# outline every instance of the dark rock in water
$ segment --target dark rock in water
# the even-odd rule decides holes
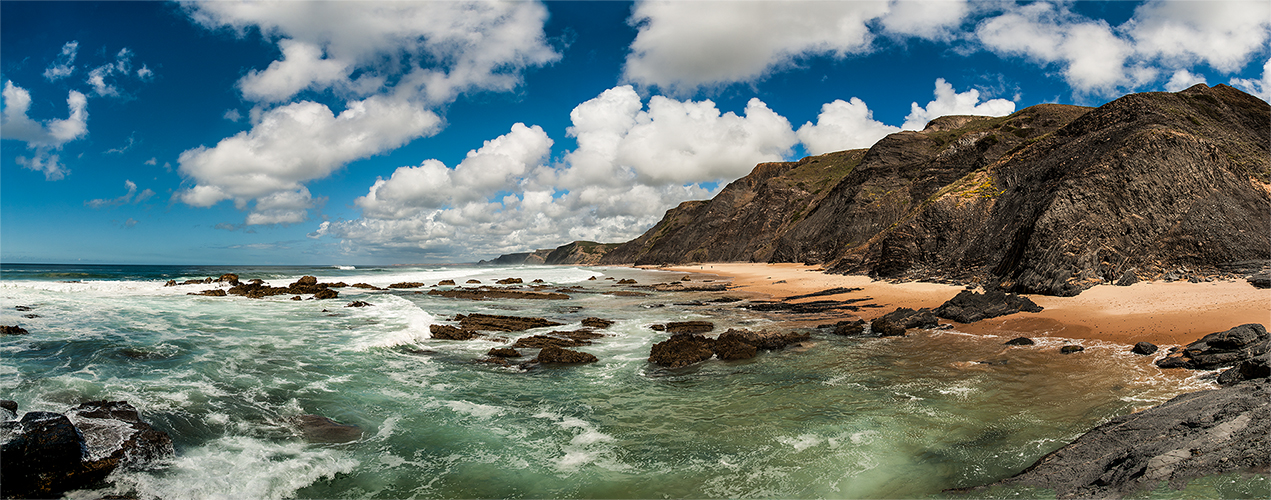
[[[457,315],[456,319],[464,329],[475,330],[500,331],[512,332],[545,327],[562,325],[559,323],[550,321],[540,317],[519,317],[481,314],[472,314],[468,315]]]
[[[1066,345],[1062,346],[1060,350],[1061,354],[1070,354],[1078,352],[1084,351],[1084,347],[1079,345]]]
[[[20,306],[15,306],[14,309],[20,312],[25,312],[30,311],[34,308],[32,306],[28,306],[18,305]]]
[[[1117,286],[1129,286],[1139,281],[1136,273],[1136,269],[1132,268],[1125,271],[1122,275],[1114,284]]]
[[[635,284],[639,283],[636,280],[632,279],[622,279],[617,281],[617,284],[622,285]]]
[[[1271,351],[1247,360],[1242,361],[1219,375],[1217,382],[1222,385],[1230,385],[1246,380],[1263,379],[1271,377]]]
[[[169,280],[165,283],[164,287],[167,287],[178,286],[178,283],[174,280]]]
[[[1192,479],[1230,472],[1266,471],[1271,461],[1271,380],[1259,379],[1217,389],[1183,394],[1153,408],[1116,418],[1086,433],[1070,444],[1043,457],[1019,474],[995,484],[1033,487],[1053,490],[1059,498],[1117,498],[1157,487],[1163,482],[1178,489]]]
[[[358,283],[350,286],[356,288],[374,290],[382,290],[384,289],[365,283]]]
[[[497,280],[495,284],[505,284],[503,285],[512,284],[520,284],[524,281],[520,278],[504,278],[506,279]]]
[[[228,283],[232,286],[239,285],[239,275],[232,273],[225,273],[215,280],[217,282],[221,282]]]
[[[990,365],[1006,365],[1009,363],[1009,359],[998,359],[994,360],[984,360],[976,361],[977,364]]]
[[[876,334],[882,337],[893,336],[904,336],[907,329],[914,328],[932,328],[938,326],[938,321],[929,308],[917,310],[902,307],[875,319],[871,323],[871,330]]]
[[[514,343],[512,347],[517,348],[529,348],[564,347],[574,347],[591,344],[590,340],[581,339],[563,338],[554,336],[542,335],[536,335],[528,337],[520,338]]]
[[[710,359],[714,354],[712,347],[714,340],[695,334],[682,333],[674,334],[667,340],[653,345],[648,361],[665,367],[676,368],[686,366]]]
[[[344,443],[359,440],[363,434],[362,430],[357,426],[341,424],[329,418],[318,415],[306,414],[294,417],[293,422],[305,440],[316,443]]]
[[[329,288],[342,288],[350,286],[347,283],[343,282],[335,282],[333,283],[326,283],[325,285]]]
[[[1188,345],[1174,354],[1156,362],[1158,367],[1169,368],[1212,369],[1234,365],[1242,361],[1267,353],[1271,348],[1271,337],[1262,324],[1252,323],[1235,327],[1227,331],[1209,334],[1199,340]]]
[[[29,333],[28,331],[21,327],[17,325],[12,326],[4,325],[0,325],[0,335],[24,335]]]
[[[211,289],[196,293],[192,292],[186,294],[189,295],[204,296],[208,296],[223,297],[227,295],[226,291],[222,289]]]
[[[649,326],[651,327],[650,328],[655,331],[665,331],[666,329],[666,325],[664,324],[654,324]]]
[[[474,279],[470,279],[465,282],[468,284],[481,284],[481,281]]]
[[[547,346],[541,350],[536,359],[537,362],[545,364],[553,363],[562,364],[576,364],[597,362],[598,358],[592,354],[565,349],[555,346]]]
[[[498,299],[532,299],[561,300],[570,299],[570,296],[562,293],[514,290],[486,287],[480,287],[473,289],[429,290],[428,295],[454,298],[475,300]]]
[[[492,348],[487,353],[488,356],[505,358],[513,358],[523,356],[520,352],[512,348]]]
[[[1262,272],[1248,277],[1247,280],[1253,287],[1264,289],[1271,288],[1271,273]]]
[[[300,301],[303,300],[301,296],[297,295],[292,297],[288,300],[296,301]]]
[[[734,338],[763,350],[775,350],[782,349],[789,345],[810,339],[810,335],[806,333],[771,331],[765,331],[755,332],[747,330],[730,329],[720,335],[719,340]]]
[[[438,286],[453,286],[456,284],[454,280],[450,280],[449,279],[445,280],[440,280],[437,285]]]
[[[1029,338],[1025,337],[1018,337],[1008,341],[1004,343],[1005,345],[1016,346],[1020,346],[1035,345],[1035,341]]]
[[[388,285],[388,289],[418,288],[425,287],[427,284],[420,282],[402,282]]]
[[[603,329],[607,328],[615,323],[613,321],[594,317],[590,317],[582,320],[581,324],[586,327],[596,328]]]
[[[86,461],[115,461],[111,468],[137,466],[170,456],[174,453],[173,442],[167,433],[157,430],[141,420],[138,411],[126,401],[94,401],[84,403],[67,412],[67,416],[82,433],[85,439]]]
[[[476,333],[467,329],[463,329],[448,325],[433,324],[429,326],[431,336],[433,339],[456,340],[469,340],[475,337]]]
[[[1151,355],[1158,351],[1158,346],[1148,342],[1137,342],[1130,352],[1137,354],[1142,355]]]
[[[355,301],[349,303],[344,307],[353,307],[358,308],[372,306],[375,304],[373,304],[362,301],[355,300]]]
[[[334,290],[328,289],[324,289],[315,293],[314,296],[315,299],[331,299],[338,298],[338,292]]]
[[[711,346],[714,353],[720,360],[735,360],[752,358],[756,356],[758,349],[755,345],[747,342],[739,335],[734,334],[735,330],[730,329],[720,336]]]
[[[864,334],[867,324],[862,318],[854,321],[843,321],[834,325],[833,333],[837,335],[848,336],[859,336]]]
[[[1007,315],[1022,311],[1029,312],[1039,312],[1043,309],[1026,297],[1013,294],[1008,294],[1000,290],[989,290],[982,294],[967,290],[962,290],[954,297],[947,301],[934,311],[935,316],[964,323],[970,323],[984,319]]]
[[[712,331],[714,327],[713,323],[706,321],[687,321],[683,322],[668,322],[665,326],[666,331],[673,333],[704,333]]]
[[[0,408],[7,410],[11,413],[16,417],[18,409],[18,405],[16,401],[8,400],[0,400]]]

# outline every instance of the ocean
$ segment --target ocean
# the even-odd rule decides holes
[[[1005,347],[1006,338],[936,330],[892,338],[845,338],[815,328],[803,345],[739,361],[712,360],[676,370],[647,363],[651,345],[669,337],[649,325],[684,320],[712,320],[718,333],[728,328],[773,329],[782,316],[749,311],[734,303],[707,303],[730,292],[662,292],[614,284],[622,278],[644,285],[679,280],[683,273],[612,267],[529,266],[291,267],[86,266],[5,264],[0,271],[0,325],[22,325],[30,334],[0,337],[0,399],[17,400],[21,411],[62,411],[88,400],[127,400],[139,409],[143,419],[173,437],[177,455],[146,470],[115,473],[108,489],[73,495],[129,494],[141,498],[905,498],[942,497],[944,489],[977,485],[1008,477],[1102,422],[1189,391],[1213,387],[1212,374],[1164,373],[1123,345],[1084,341],[1084,353],[1060,355],[1065,339],[1041,338],[1035,347]],[[186,295],[226,284],[163,286],[168,281],[216,277],[228,272],[282,287],[308,274],[324,282],[368,283],[493,281],[510,277],[580,288],[567,300],[465,300],[426,295],[429,288],[377,291],[341,287],[338,299],[292,301],[289,294],[261,299]],[[478,362],[488,350],[539,332],[579,329],[587,316],[615,321],[594,344],[576,348],[600,358],[595,364],[522,368]],[[430,339],[429,325],[470,313],[544,317],[565,325],[456,342]],[[302,414],[316,414],[363,429],[363,439],[341,444],[307,443],[291,423]],[[1186,491],[1158,490],[1152,497],[1236,497],[1260,494],[1258,483],[1220,478],[1198,481]],[[988,494],[1012,498],[1048,496],[1046,491],[996,490]],[[609,296],[618,289],[646,295]],[[373,306],[343,307],[356,299]]]

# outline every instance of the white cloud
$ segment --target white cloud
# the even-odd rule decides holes
[[[240,121],[243,117],[241,113],[238,109],[227,109],[223,115],[224,119],[234,122]]]
[[[1243,79],[1237,78],[1231,80],[1231,85],[1260,98],[1265,101],[1271,102],[1271,58],[1264,65],[1261,80],[1253,79]]]
[[[115,75],[129,75],[131,72],[133,52],[125,47],[116,54],[115,61],[95,68],[90,71],[86,83],[93,87],[93,93],[98,96],[119,97],[121,92],[112,80]],[[148,72],[147,78],[151,77],[153,72]]]
[[[1134,42],[1136,51],[1145,58],[1159,58],[1166,66],[1179,67],[1202,62],[1222,72],[1231,73],[1241,70],[1254,54],[1265,51],[1271,32],[1271,3],[1261,0],[1247,1],[1235,0],[1213,1],[1170,1],[1152,0],[1136,8],[1134,18],[1125,26]]]
[[[1181,69],[1174,72],[1170,79],[1164,86],[1167,91],[1172,92],[1178,92],[1199,83],[1203,84],[1207,83],[1205,77],[1201,75],[1194,74],[1184,69]]]
[[[892,0],[889,12],[881,18],[881,23],[887,32],[898,35],[906,35],[935,40],[948,40],[955,36],[954,30],[969,15],[970,7],[965,0]]]
[[[145,161],[144,164],[146,165],[153,166],[157,165],[157,159],[156,157],[152,157],[151,159]]]
[[[125,180],[125,185],[127,193],[117,198],[109,199],[96,199],[85,201],[83,205],[96,209],[119,206],[131,203],[138,204],[154,196],[156,193],[152,190],[148,188],[139,193],[137,191],[137,186],[132,180]]]
[[[4,133],[4,138],[25,142],[29,149],[33,149],[33,157],[18,156],[15,160],[26,168],[44,173],[48,181],[59,180],[65,177],[67,170],[59,161],[59,155],[51,154],[52,150],[60,149],[65,143],[84,137],[87,133],[87,99],[84,94],[71,90],[67,96],[68,117],[64,119],[56,119],[39,122],[30,118],[27,114],[31,104],[31,97],[28,91],[15,85],[10,81],[6,81],[3,91],[4,107],[0,117],[0,127]]]
[[[797,132],[797,136],[810,154],[815,155],[844,150],[870,147],[881,138],[902,129],[873,120],[872,114],[865,102],[853,96],[849,102],[838,100],[823,105],[815,125],[810,122],[805,123]]]
[[[326,88],[339,81],[346,80],[352,69],[347,62],[325,59],[321,48],[310,44],[284,38],[278,42],[284,56],[282,60],[272,62],[265,71],[252,70],[238,82],[243,94],[247,99],[258,102],[268,102],[283,101],[303,90],[311,88],[319,89]]]
[[[1134,53],[1131,45],[1114,34],[1112,29],[1105,21],[1083,19],[1063,8],[1042,1],[1010,9],[1001,15],[981,22],[976,29],[976,35],[987,48],[999,54],[1024,56],[1044,64],[1059,63],[1065,79],[1071,86],[1082,92],[1111,92],[1127,80],[1126,60]]]
[[[1015,102],[1003,99],[994,99],[980,103],[979,98],[979,91],[974,89],[961,93],[956,93],[951,84],[941,78],[936,80],[934,93],[936,100],[929,101],[925,107],[921,107],[915,102],[911,104],[911,112],[906,118],[901,128],[908,130],[922,130],[930,120],[943,116],[956,115],[1001,116],[1009,115],[1015,111]]]
[[[76,40],[65,43],[57,59],[44,71],[43,76],[50,81],[54,81],[68,77],[74,73],[75,69],[74,62],[77,55],[78,43]]]
[[[297,207],[308,203],[309,195],[302,183],[326,177],[349,162],[399,147],[409,141],[435,132],[441,121],[437,115],[416,104],[375,96],[359,101],[350,102],[338,116],[324,105],[307,101],[290,104],[264,112],[251,129],[222,140],[214,148],[200,147],[183,152],[179,158],[179,172],[197,184],[177,194],[180,200],[194,206],[210,206],[226,199],[233,199],[239,208],[244,208],[254,198],[258,204],[248,222],[274,221],[289,222],[296,220]]]

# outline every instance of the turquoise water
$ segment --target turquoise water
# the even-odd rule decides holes
[[[1063,339],[1045,339],[1034,347],[1006,348],[1002,338],[935,331],[888,339],[848,339],[815,331],[803,346],[730,363],[716,360],[673,371],[646,363],[651,345],[668,337],[647,327],[654,323],[706,318],[723,328],[769,328],[777,317],[739,310],[734,303],[710,307],[675,305],[728,293],[655,293],[640,297],[617,297],[600,293],[627,289],[602,278],[633,278],[643,284],[677,280],[682,274],[621,268],[542,267],[286,268],[67,267],[6,265],[0,287],[0,324],[22,324],[30,335],[0,337],[0,398],[16,399],[24,410],[62,411],[87,399],[129,400],[156,427],[173,435],[178,455],[151,470],[116,474],[108,493],[134,494],[141,498],[907,498],[937,496],[946,488],[971,486],[1008,477],[1102,421],[1210,384],[1163,373],[1122,346],[1086,341],[1087,351],[1070,357],[1057,354]],[[369,291],[343,287],[339,299],[325,301],[186,296],[218,285],[162,286],[165,281],[219,276],[225,271],[283,286],[306,274],[349,284],[478,279],[487,284],[508,276],[588,289],[565,301],[468,301],[417,294],[412,290]],[[589,315],[616,321],[595,344],[578,348],[601,359],[596,364],[515,369],[475,362],[489,349],[551,328],[470,341],[432,340],[427,325],[472,312],[547,317],[576,330]],[[289,422],[300,414],[318,414],[364,429],[364,439],[343,445],[304,442]],[[370,301],[372,308],[344,308],[352,300]]]

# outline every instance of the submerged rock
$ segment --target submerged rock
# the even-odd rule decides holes
[[[864,335],[867,324],[862,318],[854,321],[843,321],[833,325],[833,332],[835,335],[848,336],[859,336]]]
[[[669,322],[665,324],[665,330],[671,333],[704,333],[712,331],[715,328],[713,322],[694,320],[696,321],[674,322]]]
[[[492,348],[487,353],[488,356],[504,358],[513,358],[523,356],[520,352],[512,348]]]
[[[593,354],[565,349],[555,346],[547,346],[542,349],[536,359],[537,362],[545,364],[553,363],[562,364],[576,364],[597,362],[598,360]]]
[[[355,301],[349,303],[344,307],[351,307],[358,308],[371,306],[375,305],[370,303],[362,301],[355,300]]]
[[[962,290],[954,297],[947,301],[934,311],[935,316],[964,323],[971,323],[984,319],[1007,315],[1022,311],[1029,312],[1039,312],[1043,309],[1026,297],[1014,294],[1008,294],[1000,290],[989,290],[982,294],[967,290]]]
[[[605,329],[614,324],[614,321],[593,317],[582,319],[581,324],[586,327]]]
[[[1158,351],[1158,346],[1148,342],[1139,342],[1132,348],[1131,352],[1135,354],[1144,355],[1151,355]]]
[[[1070,354],[1078,352],[1084,351],[1084,347],[1079,345],[1065,345],[1060,348],[1061,354]]]
[[[517,348],[538,348],[540,349],[550,347],[574,347],[591,344],[589,340],[581,339],[563,338],[554,336],[542,335],[534,335],[528,337],[520,338],[514,343],[512,347]]]
[[[648,361],[665,367],[676,368],[686,366],[709,359],[714,355],[713,346],[715,340],[700,335],[685,333],[674,334],[667,340],[653,345]]]
[[[1025,337],[1018,337],[1008,341],[1003,344],[1005,345],[1016,346],[1020,346],[1035,345],[1035,341],[1029,338]]]
[[[1212,369],[1234,365],[1242,361],[1267,353],[1271,348],[1271,338],[1263,325],[1255,323],[1238,326],[1226,331],[1209,334],[1199,340],[1188,345],[1175,354],[1157,361],[1157,366],[1163,368]]]
[[[454,340],[470,340],[476,336],[476,333],[470,330],[463,329],[448,325],[433,324],[429,326],[431,336],[433,339]]]
[[[364,432],[357,426],[342,424],[324,416],[309,414],[304,414],[293,418],[292,421],[306,441],[317,443],[344,443],[360,440]]]
[[[0,325],[0,335],[24,335],[29,333],[27,330],[18,325],[9,326],[7,325]]]
[[[457,315],[456,319],[464,329],[475,330],[500,331],[512,332],[552,326],[558,326],[562,324],[539,317],[522,317],[479,314],[470,314],[468,315]]]

